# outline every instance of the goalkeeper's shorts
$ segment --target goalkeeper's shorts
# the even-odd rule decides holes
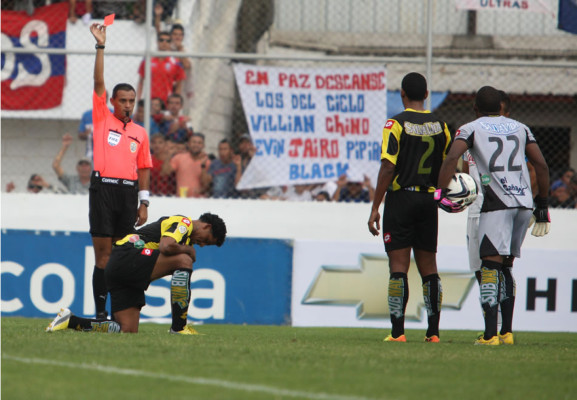
[[[514,208],[487,212],[481,212],[479,223],[480,257],[495,256],[495,255],[520,257],[521,253],[521,246],[524,240],[532,213],[531,209]]]

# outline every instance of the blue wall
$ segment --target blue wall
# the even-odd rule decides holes
[[[69,307],[76,315],[84,315],[84,301],[93,295],[85,292],[86,283],[90,289],[92,265],[85,265],[90,261],[85,259],[85,254],[92,254],[90,234],[84,233],[73,233],[19,230],[3,230],[1,237],[2,278],[1,282],[2,314],[6,316],[47,317],[53,316],[62,306]],[[197,318],[189,312],[189,317],[209,323],[290,324],[290,305],[292,270],[292,244],[289,240],[228,238],[222,247],[197,248],[197,261],[194,266],[197,276],[221,276],[224,281],[224,292],[215,291],[207,298],[197,295],[193,305],[198,309],[210,308],[213,304],[212,296],[223,296],[224,306],[224,318]],[[209,278],[191,283],[193,298],[196,289],[213,289],[217,287]],[[147,295],[147,304],[158,308],[167,302],[166,296]],[[166,289],[155,293],[168,293],[169,282],[159,280],[152,283],[150,287]],[[158,317],[170,318],[170,311]]]

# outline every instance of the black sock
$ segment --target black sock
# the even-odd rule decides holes
[[[426,333],[426,337],[430,337],[434,335],[440,337],[439,330],[440,313],[442,302],[442,287],[439,275],[437,274],[431,274],[422,278],[423,286],[422,284],[423,291],[423,295],[428,317],[428,328]]]
[[[409,293],[407,274],[396,272],[390,275],[388,291],[388,299],[392,328],[392,332],[391,334],[395,339],[404,334],[404,326],[406,305],[407,305]]]
[[[104,319],[91,319],[83,318],[71,315],[68,326],[68,329],[72,329],[80,331],[91,332],[89,331],[112,333],[116,333],[120,332],[120,326],[117,322]]]
[[[502,319],[501,334],[512,332],[512,324],[516,290],[516,284],[511,272],[511,267],[503,267],[501,276],[502,280],[501,285],[501,298],[500,303]]]
[[[500,273],[502,268],[502,264],[497,262],[483,260],[481,268],[482,277],[480,287],[480,295],[481,305],[484,312],[485,327],[484,338],[486,341],[497,334],[497,328],[500,285]]]
[[[187,323],[187,314],[191,295],[190,288],[190,279],[192,270],[188,269],[181,269],[173,272],[171,283],[171,297],[172,319],[172,324],[171,329],[176,332],[183,330]]]
[[[107,291],[104,274],[104,269],[101,269],[95,266],[94,268],[93,275],[92,286],[93,284],[93,295],[96,308],[96,316],[106,313],[106,309]]]

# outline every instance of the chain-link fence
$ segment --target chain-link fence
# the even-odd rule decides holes
[[[154,149],[153,192],[166,195],[308,199],[322,190],[331,196],[339,185],[365,191],[376,179],[381,130],[387,118],[403,110],[399,93],[402,76],[415,70],[429,77],[430,105],[454,130],[474,118],[472,103],[476,89],[489,84],[510,93],[513,117],[532,127],[550,167],[552,182],[577,163],[577,35],[558,29],[558,1],[513,1],[509,2],[398,0],[251,0],[77,1],[73,12],[66,1],[2,1],[2,187],[13,181],[16,191],[26,191],[31,174],[41,174],[46,182],[65,191],[52,166],[63,144],[62,137],[68,131],[74,138],[59,163],[66,174],[76,174],[77,161],[85,156],[89,142],[94,40],[88,29],[90,22],[100,22],[110,13],[116,13],[114,24],[108,27],[105,54],[105,79],[108,91],[118,82],[131,83],[145,103],[133,117],[148,128]],[[196,168],[181,172],[170,160],[174,152],[185,151],[192,132],[205,134],[205,152],[190,151]],[[194,184],[182,176],[196,175]]]

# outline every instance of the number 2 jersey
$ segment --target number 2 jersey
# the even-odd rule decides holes
[[[413,191],[431,192],[435,190],[441,165],[446,156],[451,140],[451,134],[445,122],[441,121],[429,111],[418,111],[408,108],[403,112],[397,115],[387,121],[383,130],[381,159],[386,159],[395,165],[395,174],[392,184],[392,190],[396,191],[401,189]]]
[[[469,150],[475,161],[484,197],[481,212],[486,212],[514,208],[521,208],[532,209],[533,201],[529,174],[525,159],[525,148],[527,144],[536,142],[535,137],[527,126],[515,120],[502,116],[484,116],[462,126],[457,132],[455,140],[465,140]]]

